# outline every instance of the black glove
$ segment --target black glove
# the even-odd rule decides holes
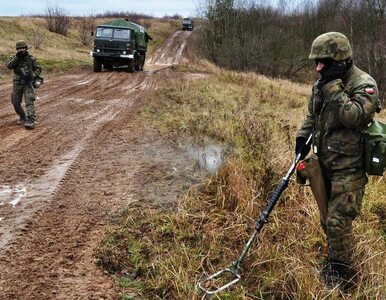
[[[311,149],[311,145],[306,145],[306,143],[307,139],[303,137],[300,137],[296,138],[295,154],[301,153],[300,159],[302,160],[303,159],[307,156]]]
[[[26,51],[18,51],[16,54],[16,55],[18,58],[22,58],[26,56],[27,56],[28,52]]]
[[[321,89],[325,85],[333,80],[342,78],[344,76],[348,69],[348,63],[345,61],[337,61],[330,59],[326,59],[328,60],[323,60],[324,65],[325,64],[324,68],[320,71],[321,75],[321,77],[318,83],[318,88]]]

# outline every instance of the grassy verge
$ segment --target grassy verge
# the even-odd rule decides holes
[[[181,197],[178,211],[166,211],[156,207],[135,204],[122,215],[122,225],[112,229],[97,254],[100,265],[115,276],[123,291],[122,299],[202,299],[195,285],[202,274],[211,273],[229,265],[238,255],[253,229],[254,222],[266,200],[288,168],[292,159],[293,137],[304,117],[308,87],[281,80],[273,80],[252,74],[244,74],[205,68],[201,64],[201,68],[211,73],[209,78],[192,81],[181,80],[160,88],[149,96],[149,105],[141,111],[144,120],[170,135],[210,138],[230,149],[226,162],[221,169],[199,188],[193,189]],[[261,234],[261,242],[254,247],[243,263],[243,283],[212,298],[219,299],[339,299],[338,291],[326,292],[315,271],[324,259],[321,249],[325,241],[320,227],[316,204],[307,188],[300,188],[292,181],[271,216],[270,221]],[[384,288],[386,275],[385,248],[385,208],[386,178],[372,179],[367,190],[363,212],[354,225],[358,243],[358,267],[364,271],[359,280],[359,287],[350,297],[365,299],[384,299],[386,295]],[[182,71],[187,72],[190,67],[182,67]]]

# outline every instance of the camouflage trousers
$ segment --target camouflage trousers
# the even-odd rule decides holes
[[[354,243],[352,222],[360,212],[367,178],[363,171],[349,172],[340,171],[339,174],[332,174],[325,177],[327,191],[329,200],[326,220],[321,220],[322,226],[326,234],[329,246],[328,253],[330,259],[336,260],[348,264],[352,264],[353,260],[353,255]]]
[[[13,85],[13,89],[11,99],[13,105],[16,112],[21,118],[25,118],[27,114],[29,118],[35,119],[35,105],[34,103],[36,98],[34,89],[28,85],[24,85],[15,83]],[[22,106],[22,101],[24,95],[26,112],[24,110]]]

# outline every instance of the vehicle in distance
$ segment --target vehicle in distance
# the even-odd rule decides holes
[[[191,18],[183,18],[182,23],[182,30],[187,30],[192,31],[194,28],[194,20]]]

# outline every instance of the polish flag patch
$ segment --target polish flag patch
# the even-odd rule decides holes
[[[371,95],[374,94],[375,91],[374,88],[368,87],[364,89],[366,93],[371,94]]]

